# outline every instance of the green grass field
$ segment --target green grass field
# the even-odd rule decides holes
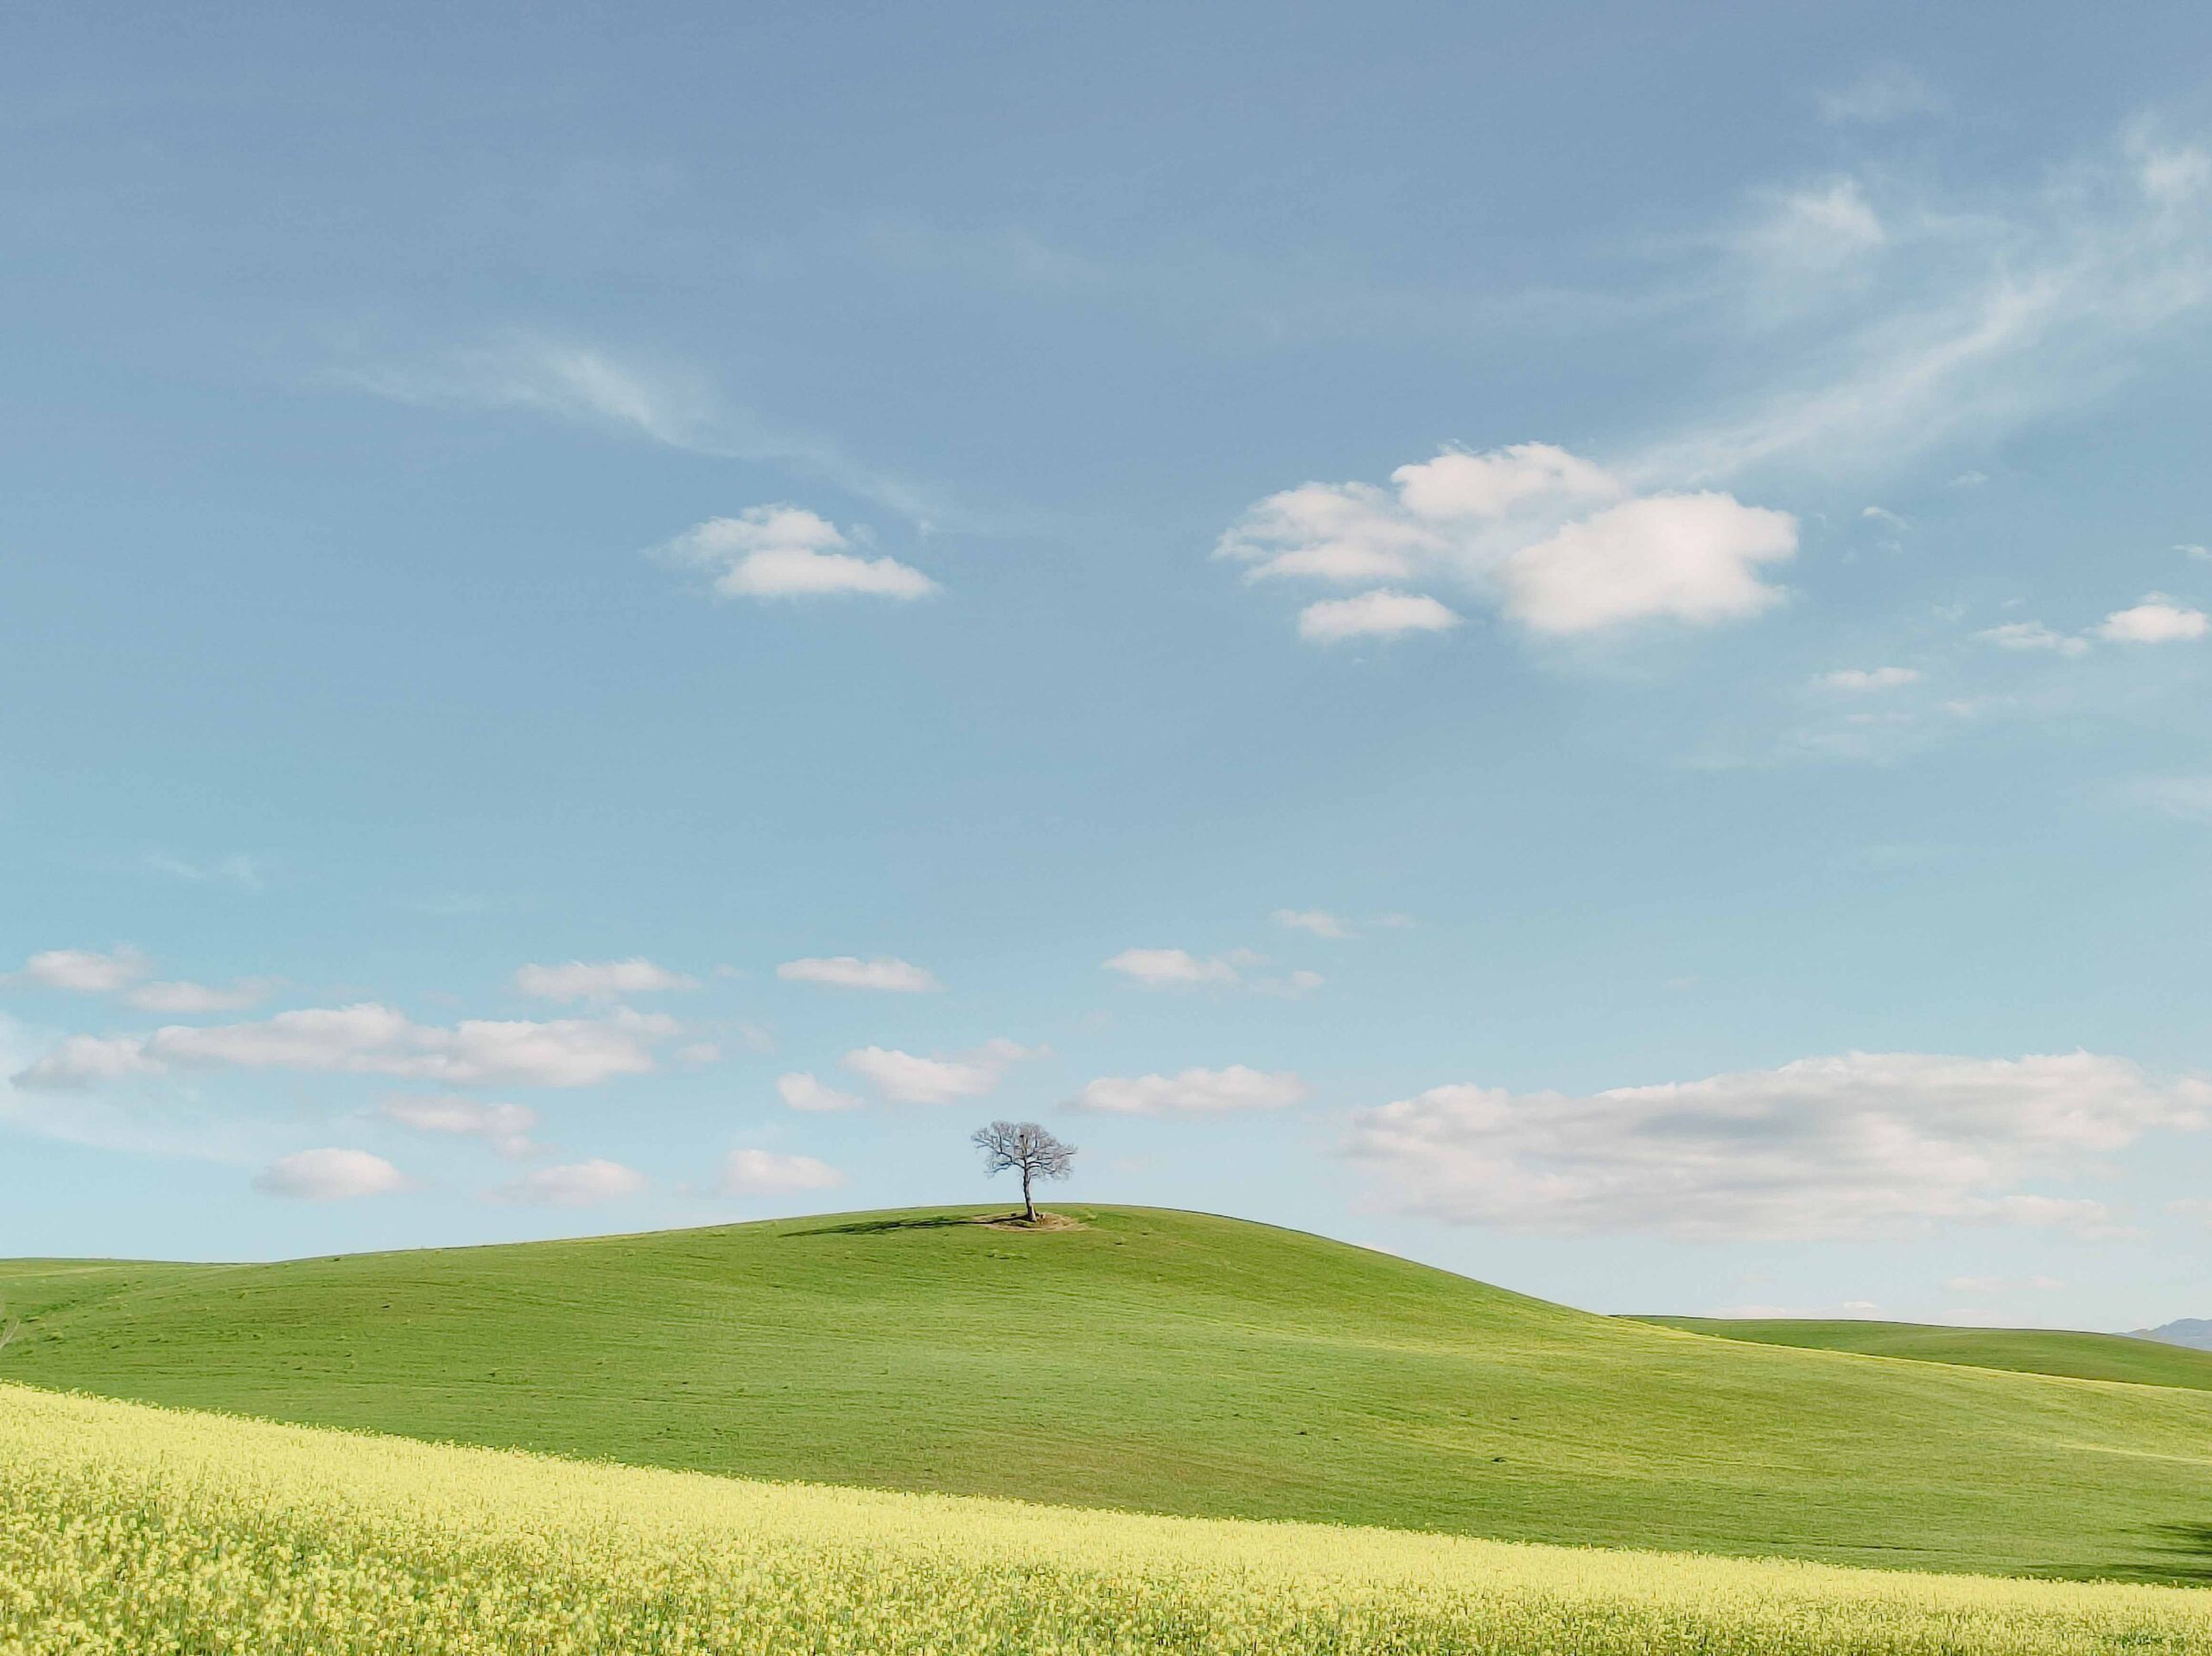
[[[1640,1319],[1655,1324],[1727,1339],[2042,1374],[2212,1391],[2212,1353],[2122,1335],[2034,1329],[1988,1329],[1895,1322],[1788,1319],[1751,1320],[1660,1316]]]
[[[2212,1592],[2164,1586],[2037,1582],[1487,1541],[1374,1530],[1124,1514],[968,1498],[755,1482],[307,1429],[0,1385],[0,1648],[13,1656],[893,1656],[1193,1653],[1197,1656],[2202,1656],[2212,1650]]]
[[[1966,1570],[2195,1581],[2212,1568],[2212,1393],[2171,1386],[2060,1379],[1724,1340],[1573,1311],[1382,1255],[1297,1233],[1181,1212],[1071,1208],[1083,1228],[1031,1232],[972,1223],[974,1210],[814,1219],[622,1238],[224,1267],[23,1262],[0,1267],[0,1293],[29,1334],[0,1354],[0,1379],[274,1418],[711,1472],[1212,1516],[1311,1519],[1503,1538]]]

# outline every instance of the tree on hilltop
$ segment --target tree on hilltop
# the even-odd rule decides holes
[[[985,1153],[987,1177],[1009,1169],[1020,1173],[1025,1220],[1033,1224],[1038,1216],[1032,1197],[1032,1182],[1038,1178],[1061,1180],[1068,1178],[1077,1148],[1062,1142],[1038,1124],[1001,1121],[974,1132],[970,1141]]]

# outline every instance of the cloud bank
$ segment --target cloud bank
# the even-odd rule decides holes
[[[375,1074],[465,1086],[514,1084],[575,1088],[653,1069],[653,1046],[678,1032],[670,1018],[620,1010],[604,1018],[540,1022],[467,1020],[448,1028],[416,1024],[393,1009],[372,1003],[341,1008],[290,1010],[258,1022],[213,1026],[167,1025],[147,1035],[69,1037],[13,1078],[19,1086],[31,1088],[67,1086],[186,1070],[234,1068]]]
[[[1452,1084],[1355,1114],[1343,1150],[1375,1176],[1376,1201],[1388,1209],[1453,1222],[1565,1237],[1637,1231],[1694,1241],[1900,1237],[1947,1220],[1995,1221],[2109,1234],[2113,1219],[2100,1201],[2026,1189],[2030,1181],[2068,1181],[2153,1131],[2200,1129],[2212,1115],[2212,1086],[2198,1080],[2155,1081],[2126,1059],[2077,1052],[2005,1060],[1896,1053],[1808,1058],[1777,1067],[1578,1096]]]

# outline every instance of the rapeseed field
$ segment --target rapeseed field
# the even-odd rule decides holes
[[[771,1484],[308,1429],[0,1385],[0,1650],[15,1656],[233,1653],[244,1656],[388,1656],[391,1653],[1556,1653],[1560,1656],[1990,1653],[2212,1653],[2212,1592],[2169,1587],[2031,1582],[1517,1544],[1323,1525],[1145,1517],[977,1499]],[[1008,1422],[1007,1453],[1020,1454],[1020,1422]]]

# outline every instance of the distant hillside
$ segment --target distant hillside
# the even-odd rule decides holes
[[[2212,1320],[2185,1318],[2172,1322],[2156,1328],[2135,1331],[2132,1337],[2199,1350],[2212,1351]]]
[[[1852,1320],[1731,1319],[1656,1317],[1644,1320],[1656,1324],[1732,1340],[2064,1377],[2212,1391],[2212,1355],[2126,1335],[2035,1329],[1996,1329]]]
[[[290,1420],[728,1474],[1218,1516],[1318,1519],[1506,1538],[2028,1574],[2190,1577],[2204,1570],[2212,1392],[2071,1380],[1721,1340],[1575,1311],[1316,1237],[1184,1212],[1071,1208],[1076,1227],[1030,1232],[979,1223],[976,1210],[864,1214],[543,1244],[199,1267],[48,1262],[0,1264],[0,1294],[28,1334],[0,1353],[0,1379]],[[2185,1359],[2178,1349],[2121,1341],[2130,1350]]]

